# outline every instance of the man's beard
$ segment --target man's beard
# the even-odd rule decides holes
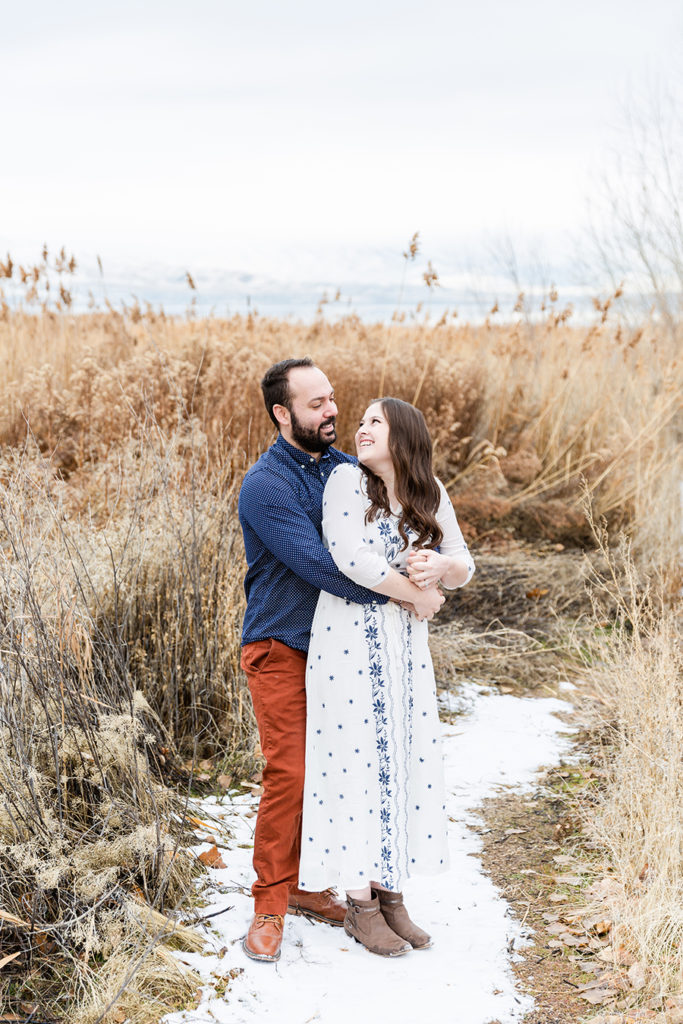
[[[324,453],[336,439],[336,432],[333,428],[332,433],[323,437],[322,432],[324,428],[331,424],[334,428],[336,417],[332,417],[320,425],[317,430],[305,427],[297,418],[292,410],[290,410],[292,439],[307,452],[314,453]]]

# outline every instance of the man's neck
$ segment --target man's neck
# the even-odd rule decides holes
[[[286,436],[283,431],[281,433],[282,438],[291,446],[301,451],[310,458],[312,458],[317,462],[319,462],[323,453],[319,452],[311,452],[304,448],[298,443],[290,437]]]

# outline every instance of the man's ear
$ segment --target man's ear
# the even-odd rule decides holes
[[[289,426],[291,423],[290,411],[283,405],[275,404],[273,407],[273,413],[280,426]]]

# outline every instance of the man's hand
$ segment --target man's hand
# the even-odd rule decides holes
[[[444,602],[445,598],[437,587],[433,586],[416,592],[412,602],[416,616],[420,621],[432,619]]]

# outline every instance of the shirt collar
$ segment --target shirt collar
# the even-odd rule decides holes
[[[321,456],[320,460],[314,459],[312,455],[293,445],[286,441],[280,432],[274,446],[279,453],[293,459],[297,464],[303,468],[309,467],[314,464],[318,465],[329,461],[331,457],[331,447],[326,450]]]

